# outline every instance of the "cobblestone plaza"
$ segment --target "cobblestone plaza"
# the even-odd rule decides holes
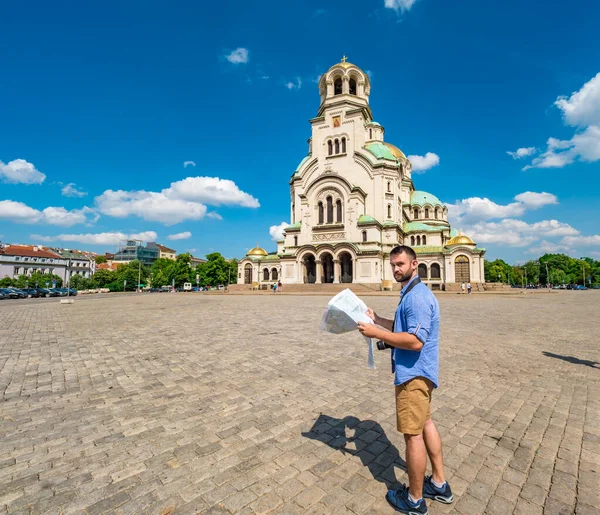
[[[393,514],[384,497],[387,488],[405,480],[403,438],[395,429],[393,390],[388,351],[376,354],[377,370],[368,370],[366,347],[358,332],[336,337],[317,330],[328,297],[278,294],[230,295],[174,294],[135,294],[100,298],[79,298],[70,306],[54,300],[0,302],[0,362],[0,513],[244,513]],[[599,295],[598,291],[503,295],[439,295],[442,314],[440,388],[434,392],[433,416],[442,434],[447,475],[457,499],[450,506],[429,502],[429,513],[496,514],[600,514],[600,408]],[[382,316],[391,316],[398,301],[392,294],[363,297]]]

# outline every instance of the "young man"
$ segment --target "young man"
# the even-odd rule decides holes
[[[427,286],[420,281],[417,271],[418,261],[412,248],[405,246],[396,246],[390,254],[390,261],[395,279],[402,284],[401,298],[393,321],[380,317],[370,308],[367,313],[380,328],[372,324],[359,323],[359,330],[363,335],[380,340],[392,348],[392,366],[395,376],[397,428],[404,435],[406,446],[406,457],[409,485],[397,490],[389,490],[386,499],[399,512],[412,515],[427,515],[426,497],[447,504],[453,501],[452,491],[444,476],[441,439],[438,431],[430,416],[431,391],[438,386],[438,338],[440,318],[437,300]],[[425,477],[427,454],[432,464],[432,475]]]

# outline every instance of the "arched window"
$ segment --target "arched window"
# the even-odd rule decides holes
[[[387,210],[387,217],[390,218],[392,217],[392,206],[389,204],[388,203]]]
[[[346,139],[344,136],[341,141],[342,143],[342,153],[346,153]]]
[[[429,217],[429,209],[427,208],[425,208],[425,218],[428,219]]]
[[[415,209],[414,212],[414,219],[417,219],[419,217],[419,213],[418,209]]]
[[[294,236],[294,246],[298,246],[298,236]]]
[[[275,281],[278,280],[278,273],[276,268],[273,268],[271,272],[271,280]]]
[[[269,281],[269,270],[265,268],[263,272],[263,280],[265,281]]]
[[[340,153],[340,144],[338,139],[335,139],[335,144],[334,142],[335,148],[335,153],[336,155]]]
[[[417,246],[420,246],[421,244],[421,238],[419,234],[416,238],[416,242]]]
[[[415,246],[415,237],[413,236],[411,236],[411,246]]]
[[[338,95],[342,94],[342,80],[341,78],[337,78],[334,82],[334,95]]]
[[[366,242],[367,240],[367,231],[362,231],[362,242]]]
[[[422,263],[418,265],[418,272],[419,278],[423,279],[427,279],[427,266],[423,263]]]
[[[391,183],[389,180],[387,183],[387,192],[391,192]]]
[[[434,218],[437,219],[438,219],[439,213],[438,214],[438,210],[437,206],[434,210]]]
[[[326,198],[327,206],[327,223],[333,223],[333,206],[332,197],[330,196]]]
[[[440,279],[441,277],[441,272],[440,265],[436,263],[432,263],[430,269],[430,273],[431,279]]]
[[[333,151],[333,145],[331,140],[330,139],[327,143],[328,147],[328,155],[332,155]]]
[[[342,204],[341,200],[338,199],[336,202],[336,220],[338,223],[342,223]]]
[[[356,95],[357,92],[356,81],[355,79],[351,78],[349,82],[349,93],[352,95]]]
[[[426,245],[426,237],[424,234],[422,237],[422,244],[425,245]]]
[[[371,140],[373,139],[372,130],[373,129],[369,129],[369,139]]]
[[[324,222],[324,211],[323,204],[324,203],[320,202],[318,204],[318,224],[323,224]]]

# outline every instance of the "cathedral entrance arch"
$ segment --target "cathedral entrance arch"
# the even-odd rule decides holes
[[[470,282],[470,265],[468,256],[460,255],[455,260],[455,283],[466,283]]]
[[[316,281],[316,262],[314,254],[308,254],[303,257],[304,273],[304,283],[314,284]]]
[[[244,284],[252,284],[252,265],[248,263],[248,264],[245,265],[244,270]]]
[[[341,272],[340,283],[353,283],[353,270],[352,257],[349,252],[344,252],[339,255],[340,266],[341,268]]]
[[[325,253],[321,255],[322,274],[321,283],[334,283],[334,267],[333,256],[329,253]]]

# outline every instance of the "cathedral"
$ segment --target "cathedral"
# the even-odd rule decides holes
[[[331,67],[319,80],[320,105],[316,116],[310,120],[312,134],[308,142],[308,152],[290,177],[290,225],[284,229],[284,238],[277,242],[277,251],[271,254],[258,247],[251,249],[238,265],[238,283],[264,288],[279,281],[283,284],[356,283],[377,289],[392,289],[395,281],[389,264],[389,251],[398,244],[410,245],[417,253],[419,277],[433,290],[452,289],[464,282],[478,285],[484,282],[484,249],[480,248],[467,236],[451,229],[447,216],[447,208],[435,195],[416,189],[412,179],[412,165],[400,148],[384,140],[384,127],[375,121],[369,105],[371,87],[368,75],[343,57],[341,62]]]

